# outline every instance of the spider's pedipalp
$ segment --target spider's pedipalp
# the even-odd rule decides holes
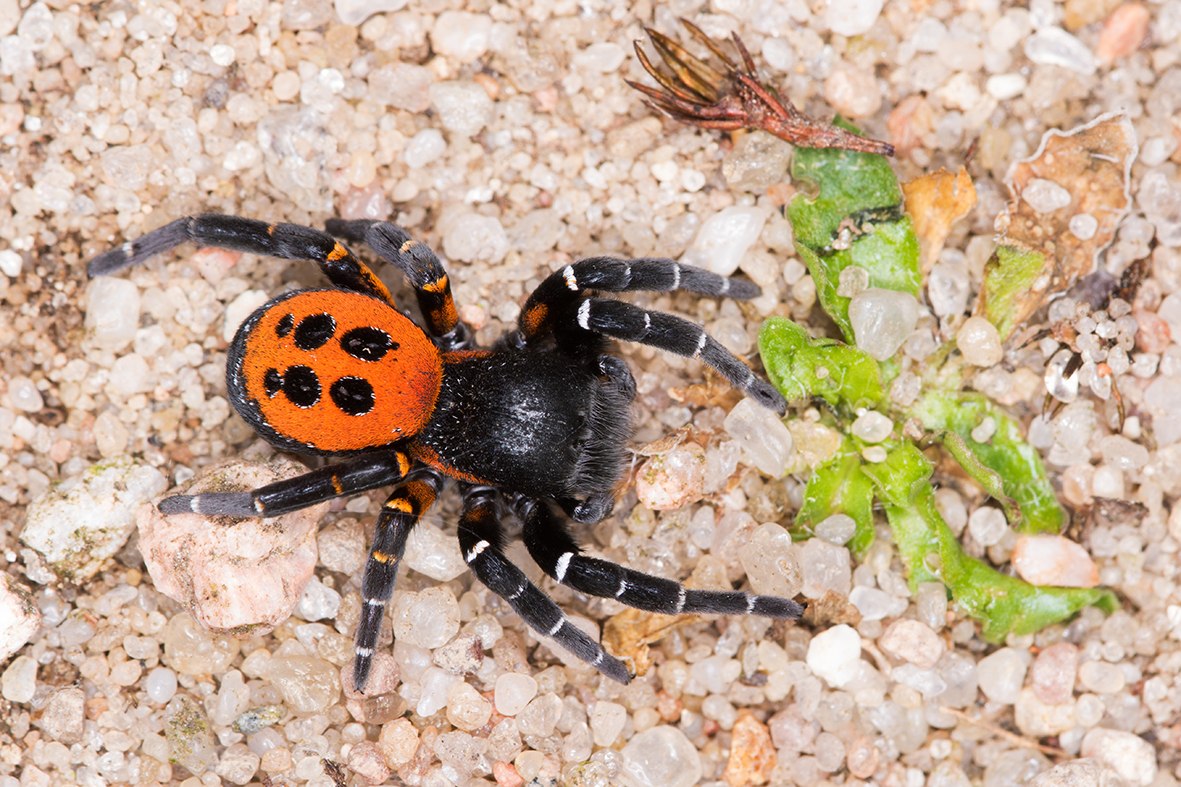
[[[574,655],[608,677],[625,684],[630,682],[632,676],[623,662],[610,655],[583,631],[570,623],[559,606],[529,581],[523,572],[509,561],[503,553],[501,543],[503,538],[495,502],[489,495],[476,494],[465,498],[464,509],[460,520],[459,537],[462,554],[477,578],[492,591],[507,601],[517,614],[537,633],[553,639]]]
[[[703,328],[687,320],[660,312],[649,311],[624,302],[588,297],[580,304],[576,316],[576,322],[580,328],[622,340],[653,346],[686,357],[698,358],[719,372],[735,387],[751,396],[760,404],[781,415],[786,412],[786,402],[775,388],[756,375],[751,369],[705,332]]]
[[[386,607],[393,592],[400,562],[404,554],[408,535],[423,515],[433,504],[442,485],[442,477],[433,470],[418,469],[393,491],[383,505],[376,524],[374,537],[363,573],[361,590],[362,606],[354,645],[353,683],[357,690],[363,693],[367,683]]]
[[[756,614],[775,618],[798,619],[803,613],[803,606],[790,599],[752,594],[739,591],[714,591],[689,589],[675,581],[646,574],[606,561],[584,555],[570,534],[566,524],[543,501],[519,500],[516,506],[524,521],[524,542],[532,557],[545,572],[559,582],[590,595],[606,598],[614,598],[624,604],[643,610],[665,614],[699,613],[704,614]]]

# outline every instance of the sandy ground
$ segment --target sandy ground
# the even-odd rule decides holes
[[[982,0],[889,3],[705,2],[388,3],[339,0],[73,3],[0,0],[0,294],[3,298],[0,391],[0,569],[30,592],[44,623],[5,665],[0,713],[0,785],[140,783],[675,784],[1016,784],[1063,763],[1094,785],[1108,762],[1128,784],[1175,784],[1178,693],[1178,438],[1152,412],[1179,403],[1181,304],[1173,294],[1179,282],[1177,144],[1181,75],[1181,3],[1035,2],[1031,10]],[[757,326],[767,314],[819,315],[777,210],[794,191],[784,172],[790,151],[774,144],[739,160],[730,139],[657,119],[622,80],[642,76],[630,48],[646,24],[674,34],[685,15],[716,36],[739,32],[772,82],[804,109],[827,119],[836,109],[904,149],[896,164],[902,179],[971,159],[979,204],[951,233],[944,259],[979,288],[1010,163],[1035,151],[1042,134],[1118,110],[1132,118],[1141,149],[1130,187],[1140,198],[1100,266],[1115,276],[1135,260],[1150,261],[1137,306],[1150,324],[1138,369],[1120,380],[1133,417],[1123,434],[1144,453],[1104,452],[1112,405],[1085,396],[1041,432],[1074,448],[1051,463],[1107,586],[1119,591],[1123,610],[1108,618],[1093,610],[1033,637],[1012,638],[999,661],[971,623],[953,613],[929,625],[949,654],[918,678],[878,646],[894,618],[923,618],[886,543],[839,585],[881,588],[905,610],[858,626],[872,678],[857,690],[832,688],[804,663],[815,631],[750,619],[698,620],[665,633],[650,653],[656,667],[626,688],[563,662],[464,571],[444,583],[409,568],[398,578],[400,595],[440,588],[462,624],[495,628],[476,666],[457,678],[439,667],[441,645],[407,645],[394,652],[403,677],[384,703],[346,703],[334,684],[348,660],[359,589],[358,548],[382,499],[378,493],[334,507],[323,519],[317,598],[272,632],[238,641],[210,637],[152,585],[134,537],[95,573],[64,583],[19,538],[30,503],[95,464],[127,456],[178,484],[227,457],[267,458],[269,450],[229,408],[224,385],[225,350],[237,323],[270,294],[323,283],[313,265],[186,248],[160,256],[96,294],[83,269],[87,258],[182,215],[211,211],[320,226],[330,216],[394,219],[446,259],[461,314],[487,342],[514,325],[524,296],[552,269],[589,254],[680,256],[705,219],[730,206],[765,207],[766,225],[738,265],[766,294],[748,307],[679,295],[637,299],[702,321],[734,351],[753,357]],[[801,483],[772,481],[745,463],[720,425],[730,405],[685,405],[675,391],[707,377],[700,365],[628,346],[639,385],[637,446],[689,425],[707,437],[704,455],[728,477],[707,481],[705,499],[674,511],[647,511],[631,492],[587,540],[608,557],[657,574],[702,582],[745,579],[740,549],[761,524],[791,522]],[[1041,355],[1022,353],[997,366],[991,385],[1016,391],[1011,410],[1029,422],[1041,409]],[[546,584],[565,608],[597,627],[621,608]],[[425,526],[454,532],[455,500],[450,493]],[[950,480],[965,515],[984,503],[978,488]],[[1096,497],[1113,498],[1127,515],[1087,516]],[[272,721],[242,725],[243,712],[277,706]],[[410,292],[387,270],[382,275],[405,301]],[[1003,564],[1011,539],[986,553]]]

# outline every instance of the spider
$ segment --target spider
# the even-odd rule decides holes
[[[517,516],[527,550],[547,575],[579,591],[657,613],[751,614],[798,620],[804,607],[790,599],[731,591],[699,591],[583,554],[563,514],[581,523],[595,523],[610,513],[626,470],[634,380],[626,362],[606,352],[611,339],[634,341],[703,361],[761,404],[782,415],[787,405],[780,394],[699,327],[681,318],[594,295],[600,292],[681,290],[748,300],[759,293],[757,286],[666,259],[594,257],[575,262],[548,276],[527,298],[518,325],[490,348],[476,346],[453,301],[446,271],[432,250],[390,222],[330,220],[326,232],[290,223],[270,224],[229,214],[183,217],[91,260],[89,276],[113,273],[189,241],[275,257],[316,261],[334,288],[294,290],[269,300],[242,323],[227,351],[226,388],[237,413],[279,450],[338,458],[339,462],[250,491],[171,496],[158,504],[161,512],[245,518],[275,516],[333,498],[394,485],[380,512],[361,583],[362,613],[356,637],[353,677],[358,692],[367,684],[380,627],[410,531],[435,501],[447,477],[459,482],[462,501],[458,537],[463,557],[479,581],[505,600],[528,625],[614,680],[627,683],[632,677],[626,666],[580,629],[505,556],[502,518]],[[399,311],[389,291],[366,264],[338,239],[367,245],[379,258],[397,267],[413,287],[424,321],[423,328]]]

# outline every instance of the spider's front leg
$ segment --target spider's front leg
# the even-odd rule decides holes
[[[393,300],[388,290],[373,272],[346,247],[325,232],[300,225],[284,223],[271,223],[230,215],[205,214],[180,218],[94,258],[87,264],[90,277],[111,274],[190,241],[202,246],[218,247],[288,259],[314,260],[334,285],[342,289],[371,295],[393,305]]]
[[[459,318],[453,298],[447,273],[437,256],[425,243],[415,240],[402,228],[389,222],[370,220],[347,220],[333,219],[326,223],[327,232],[354,242],[364,242],[384,260],[399,268],[413,288],[429,332],[444,350],[466,349],[470,342],[470,330]]]
[[[583,631],[570,623],[558,605],[528,580],[524,573],[509,561],[503,552],[503,536],[500,525],[496,491],[490,487],[470,486],[464,488],[464,504],[459,526],[460,546],[466,561],[477,578],[492,591],[507,601],[517,614],[533,629],[540,634],[552,638],[573,654],[607,676],[622,683],[630,683],[631,675],[623,663],[609,654]]]
[[[395,450],[325,467],[249,491],[204,493],[196,495],[175,495],[160,502],[158,508],[163,514],[195,513],[207,516],[254,517],[271,517],[308,507],[333,498],[351,495],[401,481],[411,466],[411,459],[404,452]]]

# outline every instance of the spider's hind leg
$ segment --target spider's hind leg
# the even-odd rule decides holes
[[[361,615],[355,638],[353,680],[356,691],[364,692],[372,665],[372,661],[386,607],[394,589],[399,565],[404,553],[409,533],[428,509],[432,506],[441,487],[442,479],[436,471],[424,468],[412,472],[387,498],[378,517],[370,553],[363,571],[361,592],[362,600]]]
[[[572,624],[555,602],[529,581],[523,572],[509,561],[503,552],[503,542],[496,491],[488,487],[469,486],[464,489],[463,510],[459,526],[459,540],[464,557],[477,579],[508,603],[527,625],[541,635],[551,637],[574,655],[609,677],[622,683],[628,683],[632,677],[623,663],[609,654],[583,631]]]
[[[776,618],[799,619],[804,606],[790,599],[752,594],[739,591],[712,591],[688,589],[676,581],[641,573],[607,561],[583,555],[564,522],[542,501],[517,498],[516,507],[524,523],[523,540],[532,557],[549,576],[581,592],[604,598],[614,598],[622,603],[639,609],[665,614],[697,613],[708,614],[752,614]]]

